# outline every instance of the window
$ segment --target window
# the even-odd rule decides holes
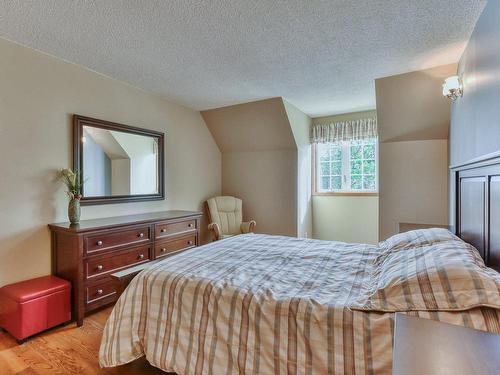
[[[319,143],[315,145],[315,181],[316,193],[376,193],[378,188],[377,173],[377,139],[366,139],[368,140],[351,141],[347,141],[332,143]]]

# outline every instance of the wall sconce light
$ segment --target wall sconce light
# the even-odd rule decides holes
[[[459,76],[451,76],[446,79],[443,84],[443,96],[450,98],[453,102],[459,97],[463,97],[463,86],[461,80]]]

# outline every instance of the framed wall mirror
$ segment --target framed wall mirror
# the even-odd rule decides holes
[[[79,170],[82,176],[83,183],[81,204],[85,205],[158,200],[164,199],[164,133],[86,117],[74,114],[73,121],[73,138],[74,170]]]

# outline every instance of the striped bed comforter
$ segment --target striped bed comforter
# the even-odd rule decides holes
[[[100,363],[103,368],[120,365],[145,355],[153,366],[182,375],[193,374],[231,375],[236,374],[386,374],[391,372],[393,324],[394,312],[400,312],[488,331],[500,333],[500,277],[496,272],[485,267],[476,250],[447,231],[434,229],[415,231],[393,237],[377,246],[251,234],[238,236],[190,250],[155,264],[135,277],[118,301],[105,327],[100,350]]]

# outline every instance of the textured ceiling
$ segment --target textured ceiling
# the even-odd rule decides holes
[[[316,116],[375,108],[374,78],[382,77],[457,61],[487,0],[226,0],[205,1],[201,0],[72,0],[1,0],[0,5],[0,36],[84,66],[149,91],[155,92],[175,102],[200,110],[271,97],[283,97],[309,115]]]

